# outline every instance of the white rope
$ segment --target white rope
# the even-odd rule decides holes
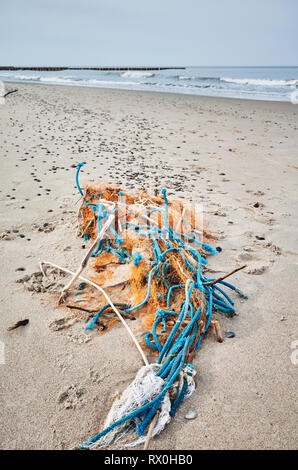
[[[136,346],[138,350],[141,355],[145,365],[150,365],[145,355],[132,331],[121,315],[106,292],[97,284],[90,280],[83,277],[83,276],[79,275],[78,278],[94,287],[102,293],[120,320],[123,324]],[[66,268],[62,267],[50,262],[44,261],[39,262],[40,267],[45,264],[52,266],[73,276],[75,274]],[[43,271],[41,267],[42,273]]]

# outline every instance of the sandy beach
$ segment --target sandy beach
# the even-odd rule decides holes
[[[233,276],[234,283],[249,297],[247,301],[233,295],[238,314],[231,319],[218,315],[223,332],[234,331],[235,337],[218,344],[213,336],[206,339],[195,360],[197,389],[189,400],[184,401],[171,423],[150,445],[152,449],[292,449],[297,447],[297,365],[293,359],[294,342],[298,340],[297,323],[298,258],[297,157],[298,106],[289,103],[257,101],[81,87],[10,83],[6,85],[7,91],[17,88],[18,92],[8,95],[0,109],[1,182],[0,187],[0,254],[2,261],[0,276],[0,338],[5,348],[5,363],[0,364],[0,448],[5,449],[69,449],[97,433],[115,396],[129,384],[142,364],[138,353],[121,325],[117,325],[105,334],[84,334],[84,322],[78,320],[66,309],[57,309],[52,295],[29,292],[17,280],[38,270],[38,262],[45,259],[72,269],[78,265],[83,255],[83,240],[76,237],[77,217],[80,200],[75,184],[75,167],[78,162],[87,162],[81,171],[80,180],[82,185],[99,181],[115,183],[131,193],[145,187],[150,192],[167,187],[169,196],[202,205],[206,225],[217,235],[216,246],[223,250],[216,256],[209,257],[209,272],[219,276],[246,262],[247,268]],[[183,417],[190,406],[197,409],[198,417],[190,422]],[[30,324],[12,331],[6,329],[25,317]],[[141,327],[138,321],[132,326],[136,331]]]

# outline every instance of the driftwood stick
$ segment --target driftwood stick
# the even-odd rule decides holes
[[[60,296],[59,301],[59,303],[62,303],[65,298],[65,296],[67,292],[76,280],[80,275],[83,270],[86,266],[91,255],[94,250],[95,246],[99,243],[98,242],[102,240],[105,234],[105,233],[114,220],[115,216],[115,214],[111,214],[108,218],[106,222],[101,230],[85,256],[82,261],[81,264],[73,276],[73,277],[69,282],[63,289]]]
[[[99,310],[98,309],[94,309],[92,310],[85,308],[77,306],[67,305],[65,306],[70,309],[74,309],[89,313],[95,313]]]
[[[215,331],[216,335],[217,341],[221,343],[223,342],[223,336],[222,334],[220,325],[218,320],[215,319],[211,321],[211,325],[212,325]]]
[[[99,285],[88,279],[80,275],[77,276],[83,281],[87,283],[94,287],[103,294],[109,304],[121,321],[132,339],[138,350],[145,364],[146,365],[150,365],[144,353],[132,331],[118,310],[115,306],[110,298],[107,294]],[[45,261],[41,261],[39,265],[43,265],[43,264],[52,266],[55,268],[74,276],[75,273],[67,269],[68,268],[61,267],[53,263]]]
[[[148,450],[150,441],[154,428],[154,427],[156,423],[160,412],[158,411],[157,411],[151,422],[149,426],[148,432],[146,438],[145,444],[144,445],[143,450]]]
[[[246,264],[241,266],[237,268],[236,268],[230,272],[212,281],[206,282],[205,285],[212,285],[218,283],[218,282],[223,280],[228,277],[237,272],[240,270],[241,270],[248,266]]]
[[[7,331],[11,331],[20,327],[20,326],[24,326],[28,324],[29,323],[29,319],[24,319],[26,320],[21,320],[14,324],[14,325],[7,328]]]
[[[15,90],[11,90],[5,93],[2,97],[4,98],[8,96],[10,94],[14,93],[18,91],[18,89],[13,89]]]

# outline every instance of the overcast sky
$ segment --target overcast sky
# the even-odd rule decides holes
[[[298,0],[5,0],[0,0],[0,65],[136,65],[298,65]]]

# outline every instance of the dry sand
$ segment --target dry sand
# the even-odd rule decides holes
[[[81,184],[100,180],[114,182],[132,191],[144,186],[150,189],[167,187],[170,194],[204,205],[206,224],[218,234],[217,244],[223,251],[209,260],[211,272],[216,276],[246,262],[249,268],[233,276],[234,283],[250,297],[247,301],[235,298],[238,316],[232,319],[220,318],[223,331],[234,331],[236,336],[219,345],[212,336],[205,341],[195,360],[198,372],[196,393],[179,408],[175,418],[162,434],[151,443],[151,449],[284,449],[296,447],[297,422],[295,404],[298,365],[291,362],[292,342],[298,340],[297,323],[298,252],[297,235],[297,121],[298,107],[288,103],[264,102],[100,89],[21,84],[7,84],[6,89],[18,88],[18,92],[7,96],[5,104],[0,106],[1,191],[0,252],[1,260],[0,283],[1,291],[0,339],[5,345],[5,364],[0,364],[1,384],[1,449],[68,449],[97,433],[117,391],[121,391],[130,383],[141,364],[140,357],[120,324],[104,335],[85,334],[83,322],[73,322],[73,316],[64,309],[57,309],[49,294],[29,293],[15,280],[38,269],[38,261],[45,258],[67,267],[76,267],[83,254],[82,241],[74,236],[80,198],[74,186],[75,164],[79,161],[87,162],[81,173]],[[198,410],[198,418],[188,422],[183,416],[190,406]],[[29,325],[7,332],[10,325],[24,318],[30,319]]]

